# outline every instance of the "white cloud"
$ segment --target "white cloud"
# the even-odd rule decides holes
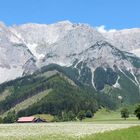
[[[107,31],[109,32],[116,32],[118,30],[114,29],[110,29],[110,30]]]
[[[98,32],[102,33],[106,33],[108,31],[105,30],[105,26],[103,25],[99,26],[96,27],[96,28]]]
[[[103,25],[99,26],[96,27],[96,28],[98,32],[102,33],[113,32],[118,31],[116,29],[112,29],[108,30],[104,28],[106,27]]]

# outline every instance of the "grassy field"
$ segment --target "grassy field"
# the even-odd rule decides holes
[[[109,111],[105,109],[102,109],[97,112],[93,118],[87,119],[87,118],[81,122],[80,121],[74,122],[61,122],[55,123],[57,122],[51,123],[42,123],[16,124],[18,123],[10,124],[0,124],[0,140],[136,140],[140,139],[140,122],[137,118],[133,116],[126,120],[125,120],[120,117],[120,113],[119,111],[113,112],[115,111]],[[43,118],[50,121],[53,120],[53,116],[44,114],[40,115],[41,114],[38,114],[34,116],[37,117]]]
[[[137,127],[132,127],[127,129],[115,130],[116,131],[106,132],[101,134],[97,134],[88,136],[85,137],[80,139],[81,140],[139,140],[140,138],[140,126],[135,126]]]
[[[129,115],[131,116],[125,120],[122,118],[121,117],[119,109],[118,111],[113,111],[107,110],[104,108],[100,110],[93,116],[95,117],[91,118],[87,118],[84,120],[82,121],[86,122],[90,122],[105,123],[124,123],[122,124],[127,123],[137,123],[135,124],[139,123],[138,119],[133,115]]]
[[[121,123],[125,124],[129,123],[128,124],[134,123],[132,124],[139,124],[140,122],[135,116],[136,115],[130,115],[130,117],[125,120],[122,117],[121,119],[120,111],[113,111],[107,110],[103,108],[101,110],[97,111],[97,113],[92,117],[94,118],[87,118],[82,121],[85,122],[89,122],[98,123],[96,124],[100,123],[109,124],[113,123],[117,124],[115,123],[121,124]],[[43,119],[47,120],[47,122],[50,122],[54,120],[54,116],[46,114],[38,114],[33,116],[38,117],[39,117]]]
[[[98,133],[103,133],[102,135],[106,135],[106,133],[104,134],[103,132],[110,131],[118,129],[127,128],[132,126],[136,126],[136,124],[97,124],[85,122],[67,122],[65,123],[41,123],[37,124],[33,123],[27,124],[1,124],[0,127],[0,139],[3,140],[70,140],[77,139],[87,140],[87,139],[91,140],[93,136],[94,137],[98,137],[94,140],[101,140],[97,138],[101,135],[96,134]],[[115,132],[116,131],[112,132],[112,138],[116,133],[119,137],[119,131]],[[137,130],[140,130],[140,127],[138,127]],[[108,133],[107,137],[109,135]]]
[[[120,117],[120,115],[119,111],[117,112],[109,111],[105,109],[102,109],[96,113],[94,117],[90,119],[86,119],[81,122],[77,121],[78,122],[63,122],[55,123],[57,122],[51,123],[44,123],[16,124],[0,124],[0,140],[136,140],[140,139],[140,121],[138,121],[136,117],[130,117],[129,119],[125,120]],[[53,120],[53,116],[49,115],[42,114],[42,115],[38,114],[34,116],[38,117],[43,118],[47,120]],[[128,127],[133,127],[131,128]],[[124,128],[129,128],[127,129]]]

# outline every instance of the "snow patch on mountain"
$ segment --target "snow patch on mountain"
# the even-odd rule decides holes
[[[131,75],[132,74],[138,87],[140,86],[140,84],[138,80],[137,79],[137,78],[134,73],[132,69],[131,71]]]
[[[18,43],[17,44],[22,42],[16,37],[12,35],[11,37],[10,35],[10,42],[14,43]]]
[[[116,83],[112,86],[115,88],[117,88],[121,89],[121,87],[119,83],[120,76],[118,76]]]
[[[126,75],[124,71],[119,68],[119,69],[124,75],[126,77],[131,81],[133,82],[131,83],[133,83],[137,86],[138,86],[137,82],[133,80],[133,79]]]
[[[33,43],[35,44],[25,44],[27,45],[29,49],[37,59],[43,59],[45,56],[46,55],[37,53],[36,49],[37,45],[38,44]]]
[[[94,73],[95,69],[94,68],[90,68],[92,73],[92,76],[91,81],[92,85],[94,88],[95,90],[96,88],[94,82]]]

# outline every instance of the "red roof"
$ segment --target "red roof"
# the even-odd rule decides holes
[[[18,118],[18,121],[16,122],[32,122],[36,119],[35,118],[34,116],[30,116],[28,117],[24,117]]]

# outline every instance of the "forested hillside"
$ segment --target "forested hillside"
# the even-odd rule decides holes
[[[81,110],[85,112],[89,110],[93,113],[94,113],[102,106],[112,109],[115,109],[117,106],[117,101],[105,94],[97,92],[93,87],[89,86],[83,84],[77,80],[73,73],[77,73],[75,72],[77,71],[68,69],[54,65],[54,66],[50,65],[52,66],[45,67],[38,71],[32,75],[30,75],[11,81],[4,83],[0,85],[0,111],[1,115],[5,115],[10,111],[15,111],[15,112],[18,116],[22,116],[38,114],[44,114],[42,113],[50,114],[56,116],[62,117],[63,112],[64,113],[68,114],[67,113],[71,111],[74,115],[77,115]],[[17,109],[17,105],[21,105],[21,107]],[[22,106],[22,105],[27,102],[26,106]],[[5,97],[3,97],[3,94],[5,94]],[[31,99],[35,99],[34,101]],[[7,92],[6,94],[4,93]]]

